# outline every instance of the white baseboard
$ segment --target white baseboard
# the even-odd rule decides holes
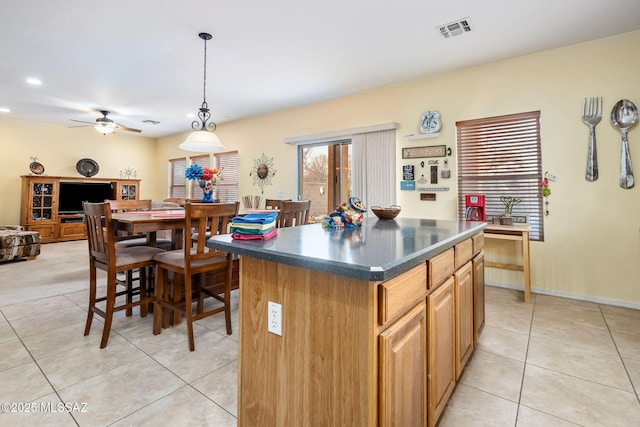
[[[640,304],[629,302],[588,296],[559,291],[537,288],[532,288],[531,291],[533,293],[554,296],[578,300],[595,303],[640,310]],[[515,285],[507,283],[493,282],[486,281],[485,285],[523,291],[522,286]]]

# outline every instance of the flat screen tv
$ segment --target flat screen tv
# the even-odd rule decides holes
[[[83,201],[94,202],[101,202],[107,199],[113,199],[114,191],[113,185],[110,183],[71,182],[59,182],[58,214],[74,214],[83,213]]]

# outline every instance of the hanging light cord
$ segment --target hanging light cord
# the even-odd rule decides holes
[[[203,90],[203,105],[207,104],[206,101],[206,90],[207,70],[207,40],[205,36],[204,41],[204,63]]]
[[[206,99],[206,90],[207,68],[207,40],[209,40],[213,37],[207,33],[200,33],[199,36],[204,42],[204,66],[203,89],[203,102],[198,114],[200,121],[196,120],[192,121],[192,128],[197,131],[202,130],[215,131],[217,125],[213,122],[207,123],[211,116]]]

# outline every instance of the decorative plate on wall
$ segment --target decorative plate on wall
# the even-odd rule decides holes
[[[36,175],[42,175],[44,172],[44,166],[40,163],[36,161],[34,161],[30,163],[29,167],[31,172]]]
[[[422,114],[420,118],[420,129],[421,133],[426,134],[431,133],[435,133],[439,131],[441,127],[441,117],[439,111],[427,111]]]
[[[76,165],[76,170],[82,175],[86,177],[91,177],[97,174],[99,170],[99,166],[98,166],[97,162],[91,159],[86,158],[78,161]]]

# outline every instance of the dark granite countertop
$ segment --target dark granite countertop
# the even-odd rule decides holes
[[[393,220],[379,220],[375,218],[366,218],[360,228],[339,230],[322,228],[320,224],[315,224],[279,229],[277,237],[266,241],[245,241],[233,240],[230,235],[213,236],[206,245],[213,248],[270,261],[336,274],[369,281],[385,281],[425,261],[483,230],[487,224],[482,222],[453,221],[405,218],[397,218]]]

